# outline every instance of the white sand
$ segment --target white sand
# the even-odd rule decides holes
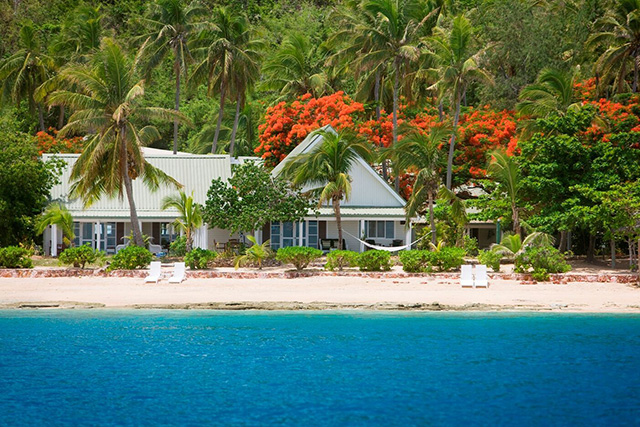
[[[23,303],[67,302],[62,307],[73,306],[77,303],[88,303],[113,308],[130,307],[140,305],[161,307],[171,305],[247,302],[253,308],[294,308],[291,303],[302,303],[301,308],[334,308],[359,306],[366,309],[375,304],[381,304],[388,308],[407,308],[398,305],[430,304],[438,303],[450,309],[470,309],[469,305],[482,304],[474,309],[489,310],[545,310],[587,312],[640,312],[640,289],[628,284],[612,283],[579,283],[559,284],[543,283],[526,285],[513,281],[492,280],[488,289],[461,288],[457,279],[419,277],[395,279],[381,279],[341,276],[337,277],[315,277],[291,279],[189,279],[181,284],[168,284],[165,279],[158,284],[144,284],[141,278],[84,277],[76,278],[0,278],[0,307],[16,307]]]

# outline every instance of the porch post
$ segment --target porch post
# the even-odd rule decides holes
[[[412,243],[412,223],[413,222],[409,221],[409,227],[406,233],[405,240],[406,238],[405,245],[408,245]],[[407,249],[407,250],[411,250],[412,249],[410,245]]]
[[[303,245],[303,231],[304,223],[305,222],[301,221],[297,223],[298,239],[298,246],[302,247]]]
[[[359,227],[360,231],[359,232],[360,236],[358,236],[360,240],[361,238],[361,241],[365,234],[365,220],[361,219],[360,221],[359,219]],[[365,251],[365,248],[364,243],[360,242],[359,241],[359,246],[360,248],[359,252],[361,252],[361,253]]]
[[[53,224],[50,231],[51,235],[51,240],[50,238],[51,243],[50,254],[54,257],[58,255],[57,250],[57,225]]]
[[[97,240],[95,243],[94,249],[99,250],[100,250],[101,232],[100,222],[98,221],[93,225],[96,227],[96,231],[94,235],[94,236]]]

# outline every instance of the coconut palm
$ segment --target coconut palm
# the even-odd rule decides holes
[[[517,205],[517,200],[521,185],[521,177],[519,169],[515,159],[504,152],[499,150],[496,150],[491,153],[491,159],[488,168],[488,174],[501,185],[498,190],[504,192],[509,200],[512,212],[512,218],[515,235],[521,235],[521,227],[519,215],[519,209]]]
[[[567,72],[545,68],[538,75],[535,83],[527,86],[522,89],[519,96],[520,101],[516,107],[517,111],[526,116],[530,116],[535,118],[546,117],[553,113],[563,115],[573,104],[573,88],[575,79],[573,74]]]
[[[452,131],[449,146],[447,164],[446,185],[449,190],[452,186],[452,171],[456,137],[459,121],[462,100],[470,83],[474,81],[491,82],[491,78],[485,70],[480,66],[479,61],[484,51],[474,49],[473,42],[473,30],[470,22],[466,17],[460,15],[453,18],[451,30],[439,27],[434,30],[435,35],[427,39],[427,43],[432,51],[437,67],[433,70],[438,73],[439,81],[431,87],[441,96],[447,92],[452,100],[451,105],[454,110]]]
[[[325,69],[326,52],[320,47],[313,46],[307,37],[301,34],[292,34],[284,39],[280,47],[269,61],[264,64],[263,71],[266,77],[261,86],[265,90],[273,90],[278,92],[279,100],[286,98],[293,98],[308,93],[318,97],[330,90],[329,79]]]
[[[60,130],[60,136],[88,132],[83,150],[73,167],[70,178],[73,182],[71,195],[82,199],[87,207],[104,195],[122,197],[125,192],[129,205],[135,245],[142,246],[143,242],[133,194],[132,181],[140,176],[151,189],[156,189],[162,182],[180,186],[176,181],[147,162],[144,158],[142,148],[160,137],[156,127],[145,125],[151,120],[162,122],[172,121],[176,118],[187,121],[184,117],[175,111],[161,108],[141,106],[140,100],[144,95],[144,81],[137,78],[137,62],[129,60],[119,46],[112,39],[104,38],[99,51],[94,55],[90,64],[73,66],[61,71],[61,76],[70,86],[70,90],[57,90],[48,97],[52,105],[66,105],[74,111],[65,127]]]
[[[40,131],[45,131],[43,104],[37,101],[34,97],[37,88],[48,80],[54,67],[54,60],[42,50],[38,42],[38,36],[32,24],[27,22],[21,27],[19,35],[21,48],[12,55],[0,62],[0,75],[1,93],[0,99],[3,103],[8,101],[18,104],[26,100],[30,110],[34,112],[37,108]]]
[[[198,56],[201,60],[194,69],[191,78],[194,83],[207,82],[209,95],[213,95],[214,90],[218,91],[220,95],[218,117],[211,150],[212,154],[216,152],[224,113],[225,102],[232,89],[240,89],[237,81],[232,82],[235,72],[248,73],[243,77],[245,83],[242,89],[246,90],[257,73],[255,69],[257,61],[257,49],[252,30],[246,17],[232,12],[227,8],[219,7],[214,12],[208,27],[194,41],[194,55]],[[235,87],[229,87],[233,83]]]
[[[67,246],[72,246],[75,238],[73,219],[72,215],[64,205],[58,202],[53,202],[48,205],[43,213],[37,221],[35,230],[37,234],[42,234],[47,227],[53,225],[59,226],[63,234],[63,243]]]
[[[161,207],[162,210],[173,208],[178,211],[179,216],[173,223],[174,226],[185,233],[186,239],[186,252],[190,252],[193,244],[193,232],[203,225],[203,220],[200,205],[194,202],[193,197],[193,193],[188,197],[184,191],[180,191],[178,195],[168,196],[163,199]]]
[[[348,200],[351,194],[351,178],[349,174],[359,155],[368,160],[371,153],[368,144],[344,132],[338,133],[321,130],[316,132],[323,137],[322,142],[309,152],[295,157],[285,164],[283,171],[284,177],[288,178],[296,186],[313,186],[312,192],[320,193],[318,207],[325,203],[331,203],[335,214],[338,233],[338,239],[339,249],[342,249],[343,234],[341,221],[340,204],[343,199]]]
[[[601,46],[606,49],[600,56],[595,65],[596,72],[603,79],[603,83],[612,82],[617,93],[625,92],[626,77],[633,70],[633,81],[631,89],[634,93],[638,92],[640,51],[640,0],[618,0],[613,2],[613,7],[600,19],[594,24],[600,31],[591,35],[586,44],[593,46]]]
[[[527,235],[523,241],[520,234],[511,234],[507,233],[503,236],[500,244],[495,243],[491,245],[490,249],[494,252],[499,253],[508,258],[512,259],[523,252],[528,247],[551,246],[554,242],[553,237],[543,232],[534,232]]]
[[[434,215],[434,204],[438,190],[442,182],[441,171],[445,158],[440,149],[451,131],[444,127],[432,127],[427,135],[416,130],[407,134],[391,148],[391,155],[394,165],[403,170],[417,169],[412,193],[406,206],[407,221],[421,210],[426,202],[428,206],[432,243],[436,244],[436,229]]]
[[[245,254],[237,256],[235,260],[235,269],[245,265],[250,262],[258,264],[258,269],[262,269],[263,260],[267,258],[274,252],[270,248],[270,239],[260,244],[258,244],[254,236],[247,235],[247,239],[251,241],[252,245],[245,250]]]
[[[180,0],[157,0],[149,6],[148,16],[141,18],[141,23],[147,28],[147,32],[141,37],[146,40],[141,49],[143,54],[146,58],[145,72],[147,76],[171,53],[173,60],[173,71],[175,79],[175,102],[174,107],[175,111],[179,111],[180,103],[180,80],[182,75],[186,76],[188,63],[192,60],[188,45],[189,39],[198,29],[197,17],[204,15],[206,10],[196,2],[186,5]],[[173,153],[176,154],[178,149],[178,120],[174,120],[173,145]]]

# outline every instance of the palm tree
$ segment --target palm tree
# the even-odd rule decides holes
[[[234,263],[235,269],[237,269],[242,266],[249,262],[256,263],[258,264],[258,269],[262,269],[263,260],[269,257],[273,253],[270,247],[270,240],[265,241],[261,244],[258,244],[254,236],[248,235],[247,239],[251,241],[252,245],[245,250],[245,254],[237,256]]]
[[[522,89],[519,95],[519,102],[516,107],[517,111],[524,115],[537,118],[542,117],[546,117],[552,113],[561,114],[567,111],[573,103],[573,88],[575,79],[573,74],[562,71],[545,68],[538,75],[535,83],[527,86]]]
[[[53,202],[48,205],[43,213],[37,221],[35,230],[37,234],[42,234],[46,228],[51,225],[55,225],[61,228],[63,235],[63,241],[66,246],[72,246],[75,238],[73,219],[72,215],[65,206],[57,202]]]
[[[212,154],[216,152],[224,113],[225,102],[232,89],[246,90],[257,73],[255,69],[257,62],[257,56],[256,41],[252,38],[253,32],[245,15],[236,14],[221,6],[215,10],[209,26],[194,41],[193,52],[203,59],[196,66],[192,74],[192,80],[196,83],[207,81],[209,96],[213,95],[213,91],[217,89],[220,94],[218,117],[211,150]],[[248,73],[245,77],[245,84],[240,88],[237,81],[231,82],[236,72]],[[231,84],[236,85],[231,88]]]
[[[322,142],[309,152],[295,157],[285,164],[283,171],[283,175],[292,181],[294,186],[316,186],[312,191],[319,193],[319,206],[325,203],[331,203],[336,217],[336,223],[338,231],[338,249],[342,249],[343,234],[341,221],[340,206],[341,200],[350,198],[351,190],[351,178],[349,174],[353,165],[359,156],[369,160],[370,154],[369,145],[344,132],[338,133],[321,130],[316,132],[323,137]]]
[[[519,214],[519,209],[517,205],[518,194],[521,186],[521,176],[517,163],[513,157],[509,156],[503,151],[496,150],[491,153],[491,160],[489,164],[488,171],[489,175],[500,184],[499,190],[503,191],[508,197],[512,212],[512,216],[514,231],[516,235],[521,235],[521,228]]]
[[[37,102],[34,97],[37,88],[49,78],[54,65],[53,59],[41,50],[36,32],[32,23],[26,23],[21,27],[19,35],[22,48],[0,63],[1,102],[11,101],[18,105],[25,99],[31,111],[38,110],[39,127],[41,131],[45,130],[43,106],[41,102]]]
[[[441,168],[444,158],[441,153],[441,146],[449,135],[449,130],[444,127],[432,127],[427,135],[415,130],[405,135],[391,150],[392,161],[399,169],[406,170],[412,168],[417,169],[413,190],[406,207],[407,222],[421,210],[426,200],[428,206],[431,231],[432,244],[436,244],[436,228],[434,216],[434,203],[439,188],[442,182],[441,175]]]
[[[269,61],[265,63],[263,70],[266,78],[262,84],[262,89],[278,91],[279,96],[278,100],[286,98],[292,98],[309,93],[316,97],[321,96],[330,89],[328,74],[324,71],[325,67],[326,52],[322,48],[313,46],[307,37],[301,34],[292,34],[284,39],[280,47]]]
[[[630,71],[633,70],[632,92],[638,92],[640,51],[640,0],[616,0],[612,9],[608,10],[604,17],[595,22],[595,26],[601,30],[591,35],[586,44],[593,46],[602,46],[606,49],[600,56],[595,65],[596,74],[601,76],[604,83],[612,82],[617,93],[625,92],[626,78]]]
[[[180,191],[178,196],[168,196],[163,199],[161,209],[164,210],[171,208],[173,208],[177,210],[180,216],[173,222],[173,225],[184,232],[186,237],[186,252],[191,252],[193,241],[193,232],[203,225],[203,220],[200,205],[194,202],[193,195],[187,196],[184,191]]]
[[[194,19],[205,14],[205,9],[196,2],[186,6],[179,0],[158,0],[150,5],[148,17],[142,18],[141,22],[148,28],[148,33],[142,36],[146,40],[141,49],[147,60],[144,73],[149,76],[152,70],[160,64],[170,52],[173,57],[173,70],[175,78],[175,111],[179,111],[180,101],[180,79],[182,74],[186,76],[188,63],[191,59],[188,43],[191,36],[199,28]],[[176,154],[178,149],[178,120],[174,120],[173,147],[173,153]]]
[[[81,197],[87,207],[104,195],[122,197],[124,190],[128,199],[135,244],[142,247],[143,241],[133,195],[132,181],[140,176],[151,189],[156,189],[162,182],[180,186],[177,182],[146,161],[141,148],[159,138],[159,133],[154,126],[141,126],[151,120],[172,121],[176,118],[186,120],[183,116],[173,110],[139,105],[144,93],[144,80],[137,80],[137,61],[131,62],[112,39],[104,38],[99,51],[94,55],[90,64],[72,66],[62,71],[61,76],[70,86],[70,90],[57,90],[48,97],[52,105],[66,105],[74,111],[65,127],[59,131],[61,135],[88,133],[83,151],[73,166],[70,179],[75,182],[72,186],[72,196]]]
[[[451,31],[440,27],[435,29],[435,35],[427,40],[434,56],[434,60],[438,65],[436,70],[439,76],[439,80],[432,88],[440,94],[449,93],[452,99],[452,108],[454,108],[452,133],[450,139],[447,166],[446,185],[449,190],[452,186],[452,172],[456,135],[458,127],[462,100],[470,83],[474,81],[490,82],[492,80],[487,73],[479,64],[479,60],[484,50],[473,50],[472,37],[473,33],[471,24],[466,17],[459,15],[453,19]]]
[[[520,234],[505,234],[502,239],[500,244],[495,243],[491,245],[491,250],[512,259],[523,252],[528,247],[532,246],[536,247],[541,246],[549,246],[553,244],[554,240],[552,236],[542,232],[534,232],[527,235],[523,241]]]

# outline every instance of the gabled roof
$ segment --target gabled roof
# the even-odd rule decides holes
[[[387,183],[382,178],[364,159],[359,156],[350,173],[352,180],[352,191],[351,198],[347,201],[343,201],[342,206],[350,206],[354,208],[373,207],[377,208],[386,207],[404,207],[406,203],[404,199]],[[272,176],[278,176],[284,168],[284,165],[293,158],[299,155],[311,152],[317,145],[322,143],[324,137],[315,131],[310,134],[283,159],[272,171]],[[318,129],[335,133],[335,130],[329,125]],[[306,191],[311,188],[305,188]]]
[[[183,190],[189,194],[193,191],[194,200],[198,203],[205,204],[206,196],[212,180],[219,178],[225,181],[232,176],[229,155],[195,155],[187,153],[180,153],[174,156],[171,151],[145,148],[143,150],[145,158],[149,163],[163,171],[183,185]],[[71,185],[69,181],[72,168],[79,155],[75,154],[44,154],[43,161],[56,156],[65,161],[66,165],[60,178],[61,182],[53,187],[51,191],[51,199],[65,202],[67,207],[75,218],[129,218],[129,206],[125,195],[122,200],[117,197],[111,198],[105,196],[89,207],[85,209],[81,200],[68,198]],[[176,210],[161,211],[162,200],[165,196],[178,194],[178,189],[172,186],[162,186],[155,192],[151,191],[140,179],[133,180],[133,192],[137,210],[140,218],[175,218]]]

